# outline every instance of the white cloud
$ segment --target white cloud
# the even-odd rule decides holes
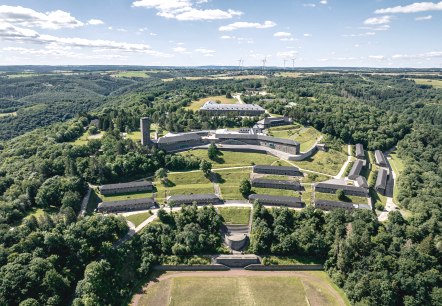
[[[242,16],[242,12],[229,9],[228,10],[214,9],[203,9],[195,8],[194,4],[201,4],[209,1],[173,0],[135,0],[132,5],[135,7],[140,7],[157,10],[157,15],[169,19],[176,19],[181,21],[204,20],[209,20],[230,19],[236,16]]]
[[[390,25],[388,24],[383,24],[379,25],[367,26],[360,27],[360,29],[364,29],[374,31],[386,31],[390,29]]]
[[[195,49],[194,51],[200,53],[204,56],[215,56],[213,55],[217,52],[214,50],[203,48],[197,48],[199,49]]]
[[[417,21],[421,21],[430,20],[432,19],[432,15],[427,15],[429,16],[425,16],[417,17],[414,19]]]
[[[302,5],[305,7],[309,7],[313,8],[316,7],[316,4],[310,3],[306,3]]]
[[[369,59],[380,60],[384,60],[385,58],[385,56],[381,55],[372,55],[368,56]]]
[[[84,23],[78,20],[67,12],[59,10],[44,13],[38,12],[32,9],[19,6],[0,5],[0,22],[4,22],[20,26],[29,27],[35,27],[45,29],[51,29],[55,30],[63,28],[74,28],[84,26]]]
[[[306,33],[302,35],[305,37],[312,37],[312,34]]]
[[[297,52],[292,50],[290,51],[285,51],[277,52],[276,56],[282,58],[291,58],[296,57],[294,56],[298,53]]]
[[[385,14],[406,13],[414,13],[432,11],[442,10],[442,1],[437,3],[429,2],[418,2],[414,3],[404,6],[399,6],[381,9],[376,10],[375,13],[378,14]]]
[[[183,47],[177,47],[173,48],[173,51],[179,53],[183,53],[187,51],[187,49]]]
[[[222,34],[221,39],[235,39],[235,36],[223,35]]]
[[[290,38],[281,38],[280,41],[294,41],[296,40],[292,37],[288,37]]]
[[[90,19],[87,23],[90,25],[101,25],[105,23],[102,20],[98,19]]]
[[[328,3],[328,1],[326,0],[321,0],[319,3],[324,5]]]
[[[273,34],[274,37],[283,38],[291,37],[292,35],[291,33],[287,32],[277,32]]]
[[[260,24],[261,23],[243,22],[235,22],[228,25],[223,26],[219,27],[219,31],[232,31],[245,28],[253,28],[260,29],[271,28],[277,25],[276,24],[276,23],[272,21],[265,21],[264,23]]]
[[[373,36],[377,34],[374,32],[364,32],[366,33],[350,34],[344,34],[341,36],[346,37],[358,37]]]
[[[37,44],[41,44],[54,45],[66,47],[76,47],[97,48],[120,51],[129,52],[142,53],[157,56],[170,56],[167,54],[152,50],[148,44],[139,44],[113,41],[100,39],[96,40],[72,37],[61,37],[39,33],[35,30],[23,28],[4,22],[0,22],[0,39],[18,42],[25,42]]]
[[[377,17],[375,17],[369,18],[364,21],[364,24],[369,25],[382,25],[387,24],[391,22],[392,17],[388,15],[385,16]]]

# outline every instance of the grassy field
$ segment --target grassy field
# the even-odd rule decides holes
[[[323,264],[323,262],[316,259],[310,257],[294,256],[275,256],[271,255],[273,256],[263,256],[263,260],[264,260],[268,261],[270,265],[291,265],[310,264]]]
[[[192,101],[191,105],[185,108],[188,109],[195,111],[199,110],[206,102],[210,100],[215,101],[222,104],[234,104],[238,103],[237,99],[231,98],[230,99],[225,97],[226,96],[212,96],[210,97],[202,98],[196,101]]]
[[[111,76],[119,78],[121,77],[132,78],[134,77],[139,78],[146,78],[150,77],[147,73],[146,71],[117,71],[119,72],[112,73]]]
[[[172,173],[168,175],[168,182],[166,186],[159,181],[155,181],[156,191],[156,198],[158,203],[163,203],[166,197],[171,195],[188,194],[214,194],[214,189],[213,185],[208,178],[205,177],[202,172],[181,172],[179,173]]]
[[[424,79],[412,79],[414,80],[416,84],[425,85],[430,85],[436,88],[442,89],[442,80]]]
[[[330,150],[327,152],[319,151],[311,157],[307,159],[302,161],[298,161],[294,162],[295,165],[308,170],[315,171],[331,175],[335,175],[339,173],[340,169],[347,159],[347,156],[341,151]]]
[[[291,139],[301,143],[300,148],[301,152],[305,152],[313,146],[316,141],[322,134],[313,127],[309,127],[305,128],[298,125],[293,125],[291,126],[286,126],[274,127],[269,129],[270,135],[273,135],[274,137]]]
[[[148,211],[150,212],[145,212],[137,214],[129,215],[131,216],[126,216],[126,219],[131,222],[135,225],[135,227],[139,226],[139,225],[151,216],[152,216],[152,212]]]
[[[238,170],[220,171],[216,172],[219,176],[219,185],[221,190],[222,196],[224,200],[232,200],[239,199],[244,200],[244,198],[239,191],[239,186],[240,182],[244,179],[249,179],[251,171],[250,169],[236,169]]]
[[[278,306],[283,305],[349,305],[343,293],[330,286],[331,282],[324,272],[305,272],[305,275],[281,276],[232,276],[214,277],[209,275],[205,276],[201,273],[196,273],[200,276],[181,276],[175,277],[169,274],[167,279],[152,284],[142,295],[138,305],[142,306],[151,305],[197,305],[230,305],[234,306],[245,305],[255,305],[259,306],[270,305]]]
[[[318,199],[334,201],[340,201],[352,203],[357,204],[367,204],[368,199],[365,197],[356,196],[352,196],[350,195],[346,196],[344,200],[339,200],[336,194],[332,194],[326,193],[315,192],[315,198]]]
[[[226,207],[220,207],[222,208],[218,208],[218,212],[223,218],[225,223],[228,224],[248,224],[249,222],[251,209],[249,208]]]
[[[11,112],[9,113],[0,113],[0,117],[17,116],[17,113],[15,112]]]
[[[405,167],[403,161],[398,157],[396,152],[395,151],[389,154],[390,158],[388,159],[391,167],[394,172],[395,172],[396,176],[396,181],[394,182],[393,195],[394,201],[396,204],[400,204],[397,198],[398,192],[398,179]]]
[[[298,197],[300,196],[299,192],[294,191],[290,190],[277,189],[267,188],[261,188],[253,187],[252,190],[254,192],[257,194],[265,194],[277,196],[283,196]]]
[[[302,192],[302,196],[301,194],[302,202],[306,203],[304,204],[306,205],[311,205],[312,203],[312,192],[313,194],[312,186],[310,185],[306,185],[304,186],[305,190],[303,191]]]
[[[190,150],[179,154],[186,155],[192,155],[208,161],[213,164],[213,169],[230,167],[249,166],[253,164],[262,164],[269,165],[278,160],[278,158],[270,155],[258,153],[247,153],[237,152],[221,151],[222,154],[218,156],[217,160],[210,160],[207,155],[207,150]]]
[[[77,146],[86,145],[90,140],[95,139],[101,139],[104,135],[105,134],[104,132],[100,132],[99,134],[94,135],[90,135],[88,131],[85,131],[82,136],[81,136],[72,143]]]
[[[105,202],[111,201],[130,200],[134,199],[147,198],[151,198],[152,196],[152,192],[137,192],[133,193],[126,193],[114,195],[106,195],[98,194],[98,197],[103,201],[107,201]]]

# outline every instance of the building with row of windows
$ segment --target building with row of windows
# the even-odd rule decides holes
[[[333,179],[331,182],[329,181],[322,182],[314,184],[313,187],[315,192],[329,193],[334,194],[339,190],[343,191],[345,195],[359,196],[363,197],[367,197],[369,196],[369,192],[368,188],[366,188],[347,184],[344,180],[342,183],[338,182],[334,182]]]
[[[276,206],[282,206],[294,208],[301,208],[303,207],[303,203],[300,197],[280,196],[269,195],[261,194],[251,194],[248,198],[250,203],[255,203],[257,200],[261,205]]]
[[[101,194],[105,195],[120,194],[124,193],[143,192],[149,192],[153,190],[153,185],[151,181],[135,181],[137,182],[132,182],[112,184],[103,185],[98,188]]]
[[[344,209],[350,211],[352,211],[356,209],[366,209],[370,210],[372,208],[367,204],[355,204],[347,202],[336,201],[324,200],[315,200],[315,208],[321,209],[323,210],[330,211],[336,209]]]
[[[261,178],[255,178],[250,181],[252,182],[251,183],[252,187],[263,188],[277,189],[288,190],[298,191],[303,190],[302,186],[301,185],[298,181],[286,180],[267,179]]]
[[[253,168],[253,173],[262,174],[278,175],[293,176],[303,176],[302,172],[297,167],[291,166],[282,166],[260,165],[254,165]]]
[[[224,104],[218,103],[214,101],[208,101],[198,110],[202,113],[212,116],[226,116],[230,115],[241,116],[258,116],[265,113],[265,109],[258,105],[254,104]]]
[[[135,199],[116,201],[103,202],[99,203],[97,208],[97,212],[105,213],[118,212],[124,212],[142,210],[146,210],[152,208],[157,204],[153,198],[141,198],[139,199]]]
[[[174,204],[175,206],[188,205],[196,204],[199,205],[220,204],[223,202],[217,195],[213,194],[192,194],[188,195],[174,195],[167,197],[167,203],[170,204]]]

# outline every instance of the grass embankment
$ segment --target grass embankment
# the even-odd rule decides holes
[[[396,175],[396,179],[394,182],[393,197],[395,204],[399,205],[399,202],[397,198],[398,194],[398,180],[402,172],[404,171],[405,167],[404,163],[398,156],[396,152],[396,151],[390,153],[390,158],[388,159],[391,167],[394,172]]]
[[[185,108],[194,111],[196,111],[200,109],[207,101],[214,101],[223,104],[234,104],[238,103],[238,100],[234,98],[227,98],[224,96],[209,96],[211,97],[202,98],[198,100],[194,101],[192,101],[190,105]]]
[[[184,152],[180,153],[180,154],[188,156],[189,155],[198,157],[198,158],[206,160],[212,163],[213,169],[222,168],[233,167],[250,166],[254,164],[260,164],[269,165],[278,160],[278,158],[270,155],[258,153],[247,153],[239,152],[221,151],[221,154],[214,160],[210,160],[207,154],[207,150],[193,150]]]
[[[264,264],[273,265],[292,265],[311,264],[323,264],[323,261],[311,257],[299,256],[276,256],[270,255],[272,256],[263,256],[263,262]]]
[[[290,190],[277,189],[267,188],[262,188],[252,187],[252,191],[256,193],[257,194],[264,194],[278,196],[282,196],[299,197],[300,195],[300,193],[296,191]]]
[[[282,138],[291,139],[300,143],[300,149],[302,153],[310,149],[321,135],[322,135],[319,131],[312,127],[302,127],[298,124],[293,125],[276,127],[274,127],[269,129],[269,134],[275,137]]]
[[[147,219],[151,216],[152,216],[152,212],[150,211],[146,212],[130,215],[125,217],[128,221],[132,222],[135,226],[136,227],[138,226]]]
[[[315,199],[317,199],[335,201],[347,202],[357,204],[367,204],[369,200],[365,197],[346,195],[344,199],[340,200],[337,196],[336,194],[332,194],[326,193],[315,192]]]
[[[338,174],[342,166],[347,159],[347,155],[340,151],[336,151],[331,149],[327,152],[319,151],[311,157],[304,160],[300,161],[293,162],[295,165],[307,170],[323,173],[330,175],[334,175]]]
[[[225,207],[221,207],[223,208],[218,208],[218,213],[223,217],[224,221],[224,223],[229,224],[248,224],[249,222],[251,209],[249,208],[226,207]]]
[[[165,185],[159,181],[155,181],[156,193],[156,198],[158,203],[163,203],[167,197],[171,195],[186,194],[214,194],[214,189],[213,185],[208,178],[206,178],[202,172],[180,172],[178,173],[170,173],[168,176],[168,180]]]
[[[219,176],[219,185],[221,190],[222,196],[224,200],[244,200],[244,198],[239,191],[239,187],[240,183],[243,179],[249,179],[251,171],[251,169],[238,169],[236,170],[226,170],[216,172]]]

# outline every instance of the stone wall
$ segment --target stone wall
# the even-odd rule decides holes
[[[224,265],[220,264],[213,264],[211,265],[156,265],[152,268],[157,271],[226,271],[230,270],[230,268]]]
[[[247,266],[243,269],[249,270],[260,271],[323,271],[323,265],[319,264],[307,265],[266,265],[256,264],[252,264]]]

